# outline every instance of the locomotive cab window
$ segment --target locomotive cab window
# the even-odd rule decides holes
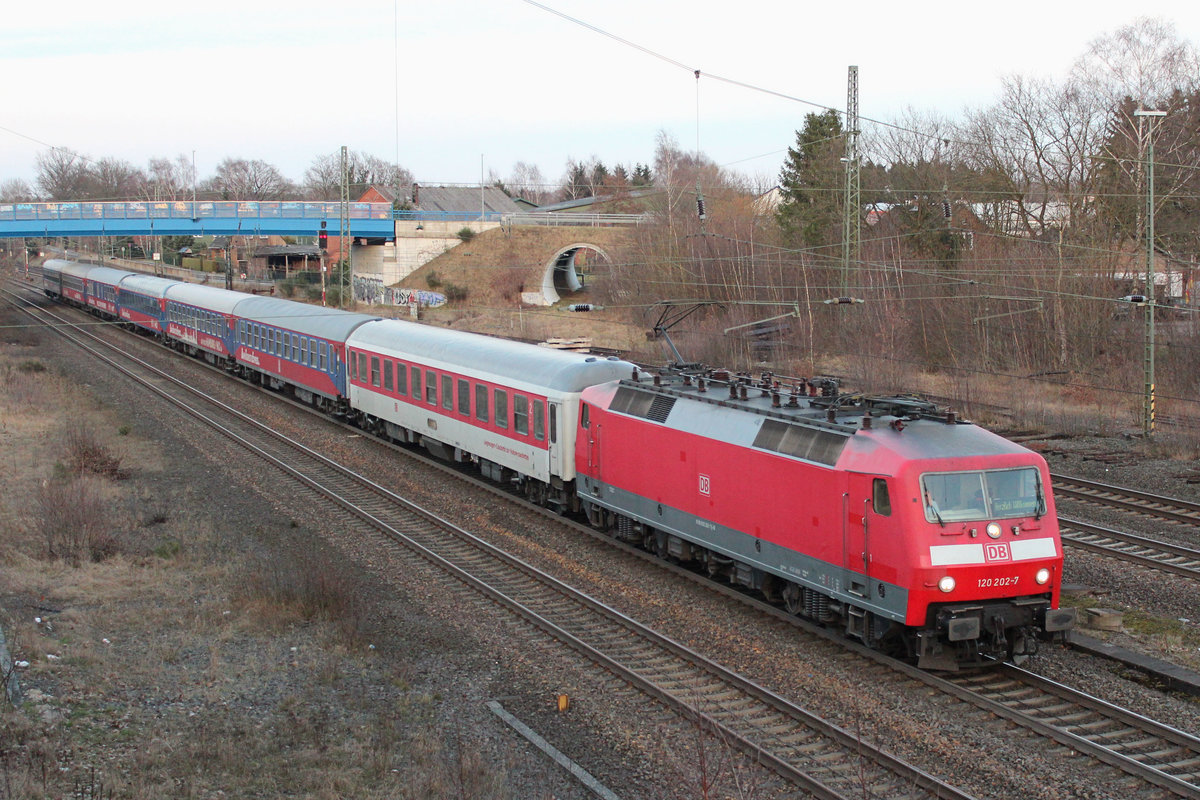
[[[874,512],[881,516],[891,516],[891,506],[888,485],[885,479],[881,478],[874,478],[872,487],[873,491],[872,504]]]
[[[1040,516],[1046,513],[1045,498],[1038,469],[1032,467],[1012,469],[924,474],[921,479],[922,497],[927,520],[943,524],[948,521],[980,521],[989,519]]]
[[[589,406],[586,404],[581,404],[580,419],[580,424],[581,428],[586,429],[590,426],[589,412]]]

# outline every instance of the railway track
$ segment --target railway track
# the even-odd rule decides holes
[[[1000,669],[949,678],[947,689],[972,702],[985,701],[999,714],[1079,752],[1084,753],[1179,797],[1200,798],[1200,738],[1105,702],[1016,667],[1005,665]]]
[[[436,529],[409,547],[442,566],[447,582],[466,584],[635,686],[646,695],[721,732],[723,736],[816,796],[956,797],[964,795],[921,772],[909,774],[877,761],[863,741],[806,714],[784,699],[736,675],[725,677],[721,668],[611,610],[611,617],[588,598],[565,599],[542,580],[549,577],[518,561],[502,568],[490,564],[512,558],[478,545],[456,544],[450,549],[465,548],[462,555],[440,552],[427,542],[473,537],[453,527]],[[1088,755],[1127,773],[1130,785],[1125,797],[1174,796],[1200,798],[1200,740],[1017,669],[945,679],[899,664],[861,647],[848,648],[876,662],[877,670],[898,672]],[[403,531],[400,523],[388,520],[404,502],[385,493],[377,500],[350,501],[344,497],[378,489],[351,484],[329,496],[376,529]],[[293,451],[282,456],[283,469],[320,492],[351,478],[310,476],[318,467],[298,469],[299,457]],[[820,636],[834,638],[781,611],[729,589],[726,593]],[[861,775],[859,759],[870,761],[870,769]]]
[[[1091,503],[1120,509],[1182,524],[1195,526],[1200,525],[1200,503],[1102,483],[1081,478],[1052,473],[1053,486],[1056,496],[1067,497]]]
[[[869,743],[580,592],[464,530],[300,444],[280,436],[239,411],[197,391],[172,376],[72,325],[66,318],[54,314],[56,331],[152,392],[346,511],[363,534],[381,534],[438,569],[449,589],[467,587],[472,594],[506,610],[637,688],[650,701],[660,703],[690,719],[696,719],[757,761],[815,797],[837,799],[866,796],[897,798],[969,798],[966,794],[879,749]]]
[[[1151,568],[1194,579],[1200,580],[1200,550],[1142,536],[1060,516],[1060,536],[1069,545]]]

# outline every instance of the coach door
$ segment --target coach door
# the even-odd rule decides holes
[[[873,515],[873,494],[876,476],[867,474],[848,473],[847,491],[843,495],[843,564],[847,589],[851,594],[865,598],[870,597],[871,579],[871,523]]]
[[[561,459],[561,448],[558,441],[559,404],[548,401],[547,437],[550,475],[555,476],[562,476]]]

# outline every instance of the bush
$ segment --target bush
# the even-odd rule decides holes
[[[443,286],[443,291],[448,301],[461,301],[466,299],[468,295],[468,288],[456,284],[448,283]]]
[[[464,226],[456,234],[461,241],[465,243],[471,241],[475,237],[476,233],[470,227]]]
[[[320,543],[297,534],[288,551],[250,560],[249,573],[243,583],[244,599],[275,605],[284,615],[295,614],[305,620],[319,619],[335,624],[347,642],[353,643],[362,636],[365,617],[359,591],[350,569],[340,558],[332,557]]]
[[[286,298],[292,298],[295,296],[297,287],[293,279],[288,279],[277,283],[279,295]]]
[[[89,474],[114,480],[124,479],[128,475],[121,467],[121,459],[100,442],[90,430],[83,428],[75,428],[68,431],[66,438],[67,460],[65,467],[68,473],[77,477]]]
[[[440,276],[436,271],[430,271],[426,276],[426,284],[432,289],[437,289],[443,285]]]
[[[101,562],[119,552],[118,541],[109,528],[107,509],[97,490],[85,480],[76,479],[67,481],[44,481],[38,493],[36,528],[46,544],[47,558],[64,560],[76,567],[85,561]]]

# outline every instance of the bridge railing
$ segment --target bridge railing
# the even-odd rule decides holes
[[[649,216],[644,214],[604,214],[533,212],[454,212],[415,210],[396,210],[393,216],[396,221],[423,222],[497,222],[503,225],[579,226],[596,227],[619,225],[639,225],[649,221]]]
[[[197,219],[216,218],[319,219],[336,220],[340,218],[341,203],[335,202],[262,201],[128,201],[116,202],[0,203],[0,221],[47,221],[60,220]],[[390,203],[350,203],[350,219],[390,220],[392,211]]]

